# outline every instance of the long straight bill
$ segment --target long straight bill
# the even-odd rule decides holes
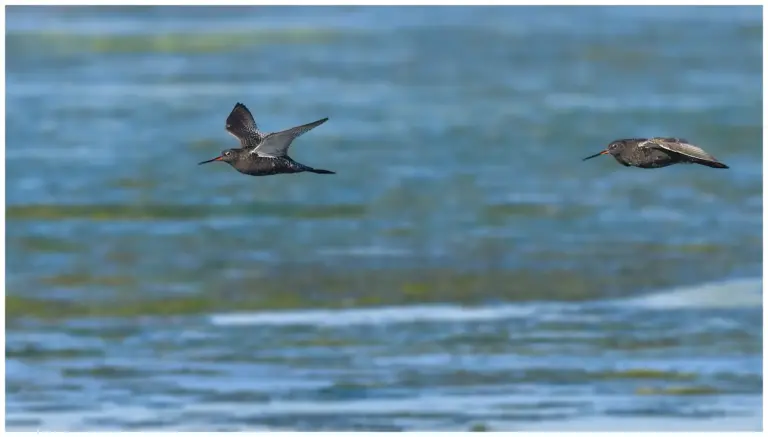
[[[607,149],[596,154],[590,156],[583,159],[583,161],[597,157],[601,155],[608,154],[608,153]]]
[[[202,165],[203,164],[221,160],[223,158],[220,156],[209,160],[198,163],[198,165]]]

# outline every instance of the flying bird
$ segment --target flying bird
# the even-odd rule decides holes
[[[222,161],[229,164],[241,173],[253,176],[263,176],[288,173],[310,172],[318,174],[336,174],[332,171],[313,168],[297,162],[290,158],[287,153],[292,142],[298,137],[312,129],[326,122],[329,118],[324,118],[310,123],[273,133],[264,133],[260,131],[251,113],[244,104],[238,102],[226,120],[226,130],[240,141],[240,148],[225,149],[218,157],[198,163],[200,165],[216,161]]]
[[[709,167],[727,169],[728,166],[720,162],[714,157],[700,148],[681,138],[663,137],[655,137],[650,139],[640,138],[616,140],[610,143],[606,149],[596,154],[583,159],[584,161],[602,155],[611,155],[621,164],[628,167],[633,166],[641,168],[660,168],[680,163],[705,165]]]

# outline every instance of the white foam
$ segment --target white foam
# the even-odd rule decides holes
[[[599,320],[598,316],[588,316],[570,313],[585,303],[547,303],[504,304],[491,307],[487,306],[466,307],[457,305],[422,305],[367,308],[298,310],[229,313],[209,315],[211,324],[221,326],[254,325],[289,326],[331,326],[376,325],[419,323],[469,322],[502,320],[535,317],[540,320],[558,320],[565,316],[569,320],[575,318],[585,321]],[[698,286],[676,288],[636,298],[619,300],[615,304],[657,309],[694,308],[758,308],[762,306],[762,278],[747,279],[697,285]]]
[[[744,279],[704,284],[693,286],[676,288],[625,301],[638,306],[659,309],[694,308],[758,308],[762,306],[762,278],[757,278]]]
[[[409,323],[426,322],[460,322],[497,320],[528,317],[542,310],[543,305],[502,305],[494,307],[465,307],[454,305],[422,305],[395,307],[364,308],[331,310],[305,310],[215,314],[209,317],[212,324],[221,326],[244,325],[269,325],[282,326],[291,325],[332,326]]]

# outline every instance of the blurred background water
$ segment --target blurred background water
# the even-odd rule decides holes
[[[6,425],[9,430],[182,429],[406,430],[421,429],[760,429],[762,401],[762,146],[762,20],[760,7],[440,7],[216,7],[8,7],[6,37]],[[302,163],[339,172],[333,176],[305,174],[256,178],[241,175],[225,164],[195,165],[238,143],[224,131],[224,120],[238,100],[250,108],[263,131],[279,130],[328,116],[330,121],[294,142],[290,154]],[[617,138],[664,135],[690,139],[730,166],[729,171],[682,165],[656,170],[626,169],[609,158],[580,162]]]

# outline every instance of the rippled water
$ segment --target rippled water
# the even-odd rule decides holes
[[[761,12],[759,8],[94,8],[12,7],[7,10],[6,142],[6,426],[10,429],[308,429],[586,429],[760,429],[762,396],[762,166]],[[302,174],[250,179],[223,164],[195,165],[236,144],[222,126],[236,101],[248,104],[262,130],[278,130],[328,116],[330,121],[295,141],[290,153],[298,162],[339,172],[333,176]],[[698,166],[676,166],[652,171],[622,167],[609,158],[580,162],[615,138],[659,135],[689,138],[732,168],[721,171]]]

